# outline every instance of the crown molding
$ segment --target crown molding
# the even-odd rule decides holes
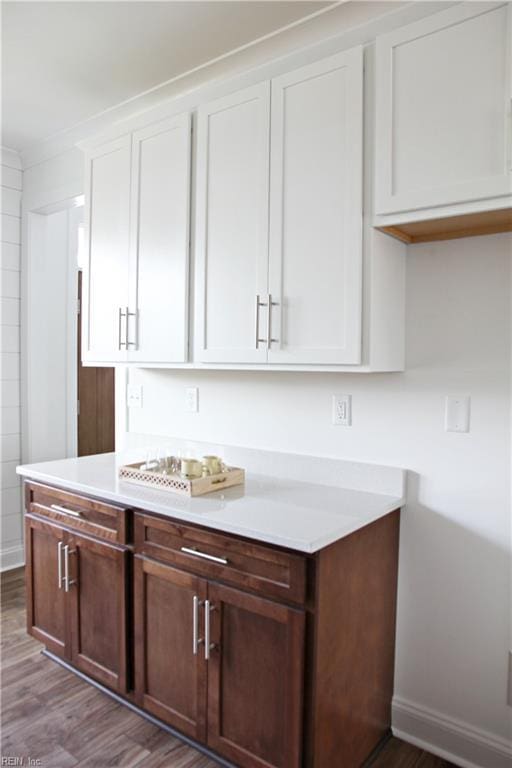
[[[208,80],[207,72],[217,64],[286,32],[309,22],[350,1],[348,0],[334,0],[330,5],[247,43],[178,75],[84,120],[65,130],[20,150],[24,168],[36,164],[72,148],[81,139],[97,132],[110,123],[119,121],[164,100],[172,99],[178,93],[188,89],[187,81],[199,73],[204,73],[202,80]]]
[[[302,65],[303,61],[313,60],[350,47],[370,42],[377,36],[456,4],[444,1],[389,0],[372,3],[361,3],[341,0],[306,17],[199,66],[94,116],[61,133],[29,147],[20,152],[23,168],[28,168],[83,145],[94,145],[96,137],[117,136],[170,115],[193,108],[200,102],[237,88],[271,77],[283,70],[284,62],[291,68]]]
[[[20,154],[17,151],[7,147],[1,145],[0,149],[1,153],[1,165],[16,169],[21,171],[22,165]]]

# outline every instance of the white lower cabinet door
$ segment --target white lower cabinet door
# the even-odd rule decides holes
[[[130,362],[166,363],[187,361],[188,348],[188,290],[191,129],[190,115],[186,113],[164,120],[133,133],[132,199],[129,322],[128,341],[128,358]]]
[[[105,144],[89,153],[86,162],[87,225],[88,233],[88,260],[84,275],[83,348],[82,357],[85,362],[117,362],[126,360],[129,264],[130,173],[131,165],[131,139],[129,135]]]
[[[358,48],[331,57],[272,80],[269,289],[271,297],[269,363],[288,364],[358,364],[361,360],[362,276],[362,161],[363,139],[363,50]]]
[[[266,334],[267,309],[266,305],[268,252],[268,201],[270,86],[265,82],[202,106],[198,111],[197,168],[195,338],[195,360],[202,362],[231,363],[253,363],[266,362],[267,351]]]

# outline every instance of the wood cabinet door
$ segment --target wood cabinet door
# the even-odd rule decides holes
[[[77,456],[84,456],[115,451],[115,367],[82,365],[82,325],[80,321],[77,336],[77,387],[78,391],[77,440]],[[78,297],[79,317],[83,306],[82,295],[82,271],[78,271]]]
[[[204,742],[206,738],[206,663],[204,649],[204,601],[206,597],[206,581],[193,575],[136,555],[134,559],[135,579],[135,681],[137,701],[140,706],[190,737]],[[194,628],[197,632],[197,648],[194,643]]]
[[[459,3],[454,7],[378,38],[376,45],[376,214],[385,214],[504,196],[512,194],[511,163],[510,101],[512,10],[510,5]]]
[[[132,191],[130,290],[130,306],[137,314],[129,317],[129,336],[128,359],[134,362],[186,362],[188,354],[188,288],[191,125],[190,114],[185,113],[151,125],[133,134]]]
[[[68,629],[66,597],[63,582],[63,549],[66,539],[66,532],[58,526],[25,515],[26,573],[27,603],[27,632],[46,645],[49,651],[61,657],[69,657],[70,649],[70,639]]]
[[[208,746],[242,768],[298,768],[301,758],[304,634],[304,612],[216,584],[208,584],[211,650],[208,665]]]
[[[196,232],[196,341],[195,359],[204,362],[233,363],[251,363],[266,362],[266,307],[256,307],[258,294],[263,304],[266,300],[268,259],[268,215],[270,84],[265,82],[214,101],[198,108]],[[263,339],[262,343],[256,341],[257,336]]]
[[[362,184],[363,160],[363,48],[356,48],[293,71],[272,80],[269,290],[271,296],[268,362],[279,364],[356,364],[361,362],[362,288]]]
[[[82,359],[91,362],[111,362],[126,360],[128,291],[129,277],[129,235],[131,156],[131,136],[126,136],[102,145],[87,155],[86,168],[86,211],[88,238],[88,256],[84,272],[83,291],[84,297],[82,317],[83,326],[82,347]]]
[[[68,598],[70,602],[71,660],[78,669],[116,691],[125,692],[127,688],[127,550],[76,534],[70,534],[64,554],[65,576],[69,577]]]

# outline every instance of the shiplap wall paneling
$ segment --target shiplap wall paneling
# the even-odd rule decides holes
[[[1,495],[0,518],[0,569],[14,567],[23,562],[22,516],[20,482],[15,470],[21,456],[20,417],[20,236],[22,175],[20,159],[14,151],[1,150],[1,193],[0,204],[1,226],[0,303],[0,489]]]

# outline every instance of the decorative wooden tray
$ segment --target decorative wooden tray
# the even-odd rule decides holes
[[[146,462],[141,462],[120,466],[119,477],[124,480],[148,487],[189,496],[197,496],[244,483],[245,479],[245,472],[243,468],[227,467],[225,471],[221,473],[198,478],[188,479],[178,474],[169,474],[153,469],[141,469]]]

